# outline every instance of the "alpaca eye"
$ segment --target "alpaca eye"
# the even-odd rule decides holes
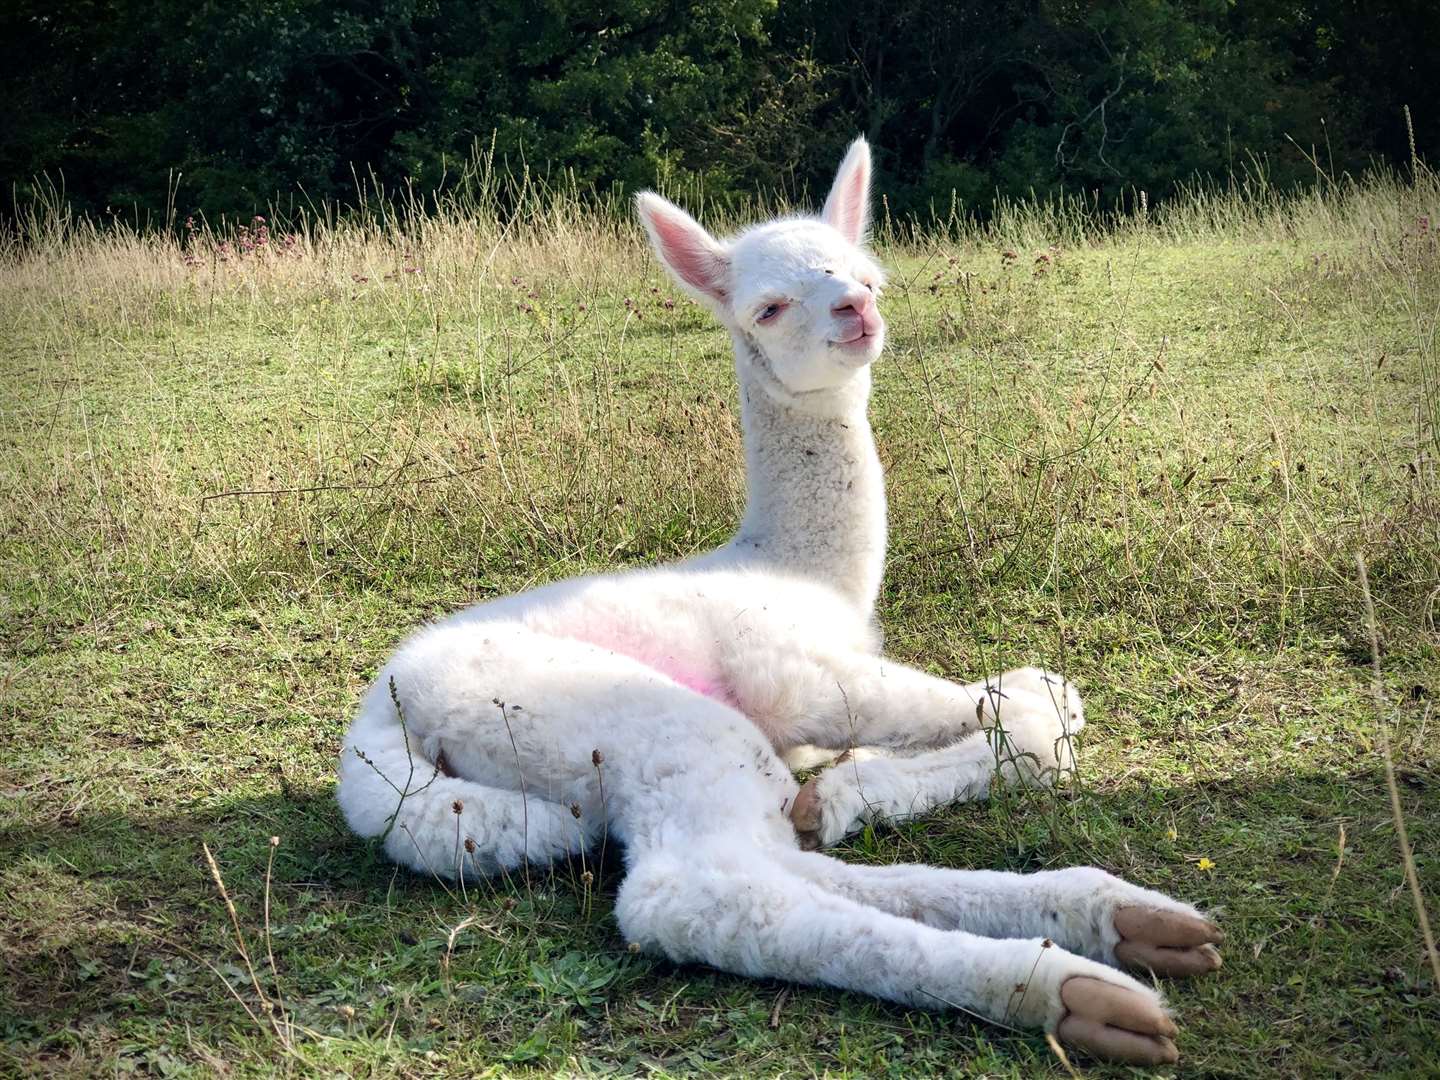
[[[869,292],[874,293],[875,291],[875,287],[873,283],[867,282],[866,281],[865,286]]]
[[[774,318],[782,309],[782,305],[777,303],[773,303],[766,306],[759,314],[757,318],[757,322],[766,322]]]

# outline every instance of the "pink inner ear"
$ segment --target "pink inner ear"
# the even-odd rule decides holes
[[[845,178],[836,209],[836,228],[853,243],[859,241],[860,227],[864,210],[863,204],[865,188],[863,170],[856,168]]]
[[[843,169],[827,199],[823,215],[825,220],[852,243],[859,243],[862,238],[868,213],[868,161],[860,160]]]
[[[704,293],[718,297],[724,296],[725,264],[709,237],[697,226],[687,219],[670,215],[661,210],[652,213],[650,220],[660,252],[670,269],[687,284]]]

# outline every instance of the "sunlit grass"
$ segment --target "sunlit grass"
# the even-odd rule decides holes
[[[254,1005],[199,845],[208,840],[256,945],[270,836],[278,835],[270,926],[280,979],[260,971],[294,1023],[292,1066],[302,1072],[483,1071],[1061,1075],[1043,1042],[831,993],[782,989],[631,958],[607,919],[613,872],[590,893],[577,866],[461,896],[391,870],[345,832],[331,800],[334,752],[360,691],[394,643],[419,621],[478,600],[593,568],[657,563],[719,543],[738,518],[742,488],[733,381],[725,336],[664,281],[619,204],[593,208],[572,194],[489,181],[422,216],[397,200],[374,200],[357,216],[256,223],[183,226],[168,238],[75,220],[42,206],[1,252],[3,703],[3,1051],[16,1067],[81,1072],[281,1068],[281,1042],[225,992],[223,975]],[[879,219],[893,344],[879,369],[873,416],[891,495],[892,557],[881,608],[891,652],[957,678],[1036,661],[1065,666],[1091,702],[1078,782],[1053,795],[1013,795],[858,839],[845,857],[1023,869],[1088,861],[1217,909],[1231,936],[1221,978],[1173,991],[1188,1069],[1232,1076],[1355,1075],[1436,1066],[1437,993],[1423,962],[1380,772],[1376,724],[1388,723],[1422,889],[1440,896],[1436,694],[1440,566],[1437,185],[1424,171],[1413,183],[1383,176],[1287,201],[1260,187],[1192,197],[1116,221],[1074,204],[1005,206],[991,224],[941,220],[920,231]],[[1367,558],[1381,632],[1386,715],[1371,703],[1355,553]]]

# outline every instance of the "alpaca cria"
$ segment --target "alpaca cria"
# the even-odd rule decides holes
[[[951,801],[984,797],[994,777],[1040,783],[1070,766],[1070,736],[1084,723],[1077,691],[1065,680],[1033,667],[963,687],[880,656],[872,615],[882,575],[886,528],[883,481],[867,418],[870,368],[884,346],[885,324],[875,305],[883,273],[862,246],[869,218],[870,152],[862,139],[846,153],[820,218],[781,218],[719,242],[680,209],[651,192],[638,197],[637,210],[666,269],[731,332],[739,381],[748,486],[747,511],[733,540],[714,552],[673,566],[575,579],[474,607],[416,633],[384,667],[344,741],[338,797],[350,826],[363,837],[381,836],[391,859],[425,873],[475,876],[566,857],[611,836],[624,843],[626,874],[615,907],[622,933],[649,951],[742,974],[845,988],[928,1009],[959,1007],[1000,1022],[1042,1028],[1098,1056],[1143,1064],[1176,1060],[1175,1029],[1157,992],[1116,967],[1177,977],[1218,968],[1218,929],[1191,907],[1089,867],[1022,875],[913,866],[856,867],[814,851],[875,818],[902,818]],[[832,760],[862,746],[801,789],[786,759]]]

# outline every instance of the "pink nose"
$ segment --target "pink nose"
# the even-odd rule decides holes
[[[831,308],[832,313],[838,316],[853,314],[864,319],[874,305],[873,295],[867,290],[862,289],[848,294],[844,297]]]
[[[840,319],[859,318],[859,334],[876,334],[880,329],[881,321],[872,293],[864,289],[858,289],[846,295],[830,309],[833,315]]]

